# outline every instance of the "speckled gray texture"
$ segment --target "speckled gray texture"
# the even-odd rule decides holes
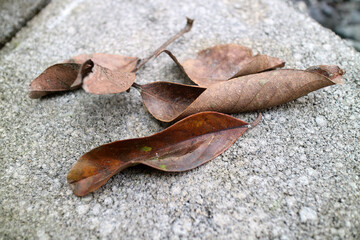
[[[47,4],[48,4],[49,0],[0,0],[0,48],[16,34],[16,32],[20,30],[23,25],[37,13]]]
[[[334,34],[319,25],[283,0],[204,1],[200,0],[166,1],[66,1],[52,2],[0,52],[0,145],[0,238],[79,239],[107,238],[112,239],[307,239],[360,239],[360,187],[359,183],[360,167],[360,104],[359,77],[360,55]],[[103,52],[144,57],[185,24],[185,15],[196,19],[193,30],[168,48],[182,60],[194,56],[197,51],[216,44],[229,43],[243,44],[259,52],[282,58],[287,62],[286,67],[303,69],[317,64],[337,64],[347,71],[344,84],[325,88],[284,105],[263,111],[264,117],[260,125],[246,133],[223,154],[207,164],[188,172],[168,174],[144,167],[134,167],[118,174],[99,190],[83,198],[75,197],[66,182],[66,176],[73,163],[84,153],[95,147],[115,140],[147,136],[161,130],[168,125],[156,121],[144,108],[138,93],[134,89],[129,93],[102,96],[90,95],[81,90],[38,100],[28,99],[28,86],[30,81],[50,65],[80,53]],[[137,82],[144,83],[161,80],[189,83],[167,56],[161,55],[138,73]],[[254,120],[256,113],[232,115],[247,121]]]

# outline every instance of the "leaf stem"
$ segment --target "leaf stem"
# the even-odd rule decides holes
[[[141,85],[138,84],[134,82],[132,85],[132,87],[133,87],[140,91],[141,89]]]
[[[258,113],[258,115],[256,119],[252,122],[249,124],[251,128],[252,128],[258,125],[260,122],[262,118],[262,114],[260,113]]]
[[[152,58],[157,55],[162,51],[165,50],[168,45],[169,45],[184,34],[190,31],[192,27],[194,19],[187,18],[187,22],[185,27],[180,31],[164,43],[157,49],[151,54],[146,58],[141,60],[137,66],[132,72],[136,72],[140,69]]]

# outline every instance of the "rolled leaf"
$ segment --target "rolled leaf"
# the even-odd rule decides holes
[[[75,89],[80,87],[80,85],[72,85],[77,77],[81,65],[74,63],[64,63],[62,64],[56,64],[48,68],[35,79],[31,82],[30,86],[30,90],[29,97],[34,99],[39,98],[52,93],[56,92],[67,91]]]
[[[134,85],[140,92],[146,107],[153,116],[160,121],[169,122],[180,119],[195,113],[205,111],[214,111],[226,113],[235,113],[259,110],[268,108],[283,104],[298,98],[321,88],[339,83],[342,83],[341,77],[344,73],[339,67],[332,65],[313,66],[306,71],[288,69],[276,70],[244,76],[215,84],[207,88],[186,85],[166,82],[156,82],[144,85]]]

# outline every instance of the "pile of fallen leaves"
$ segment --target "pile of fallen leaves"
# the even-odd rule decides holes
[[[30,98],[39,98],[48,94],[83,88],[86,92],[94,94],[107,94],[124,92],[133,87],[139,91],[146,107],[156,119],[166,122],[178,121],[167,129],[148,137],[118,141],[100,146],[83,155],[73,166],[67,177],[69,183],[76,195],[83,196],[97,189],[107,182],[111,176],[126,168],[140,163],[163,171],[174,172],[190,170],[211,160],[225,151],[249,128],[256,126],[261,121],[261,113],[253,123],[247,123],[222,113],[235,113],[262,110],[288,102],[324,87],[340,83],[343,72],[339,67],[332,65],[313,66],[305,70],[285,69],[276,69],[284,66],[285,62],[277,58],[264,55],[252,55],[251,49],[235,44],[219,45],[200,51],[195,59],[189,59],[180,63],[171,51],[166,50],[167,46],[192,28],[193,20],[188,19],[185,28],[171,38],[147,58],[141,60],[136,57],[99,53],[78,55],[64,62],[49,67],[30,84]],[[198,85],[187,85],[168,82],[157,82],[141,85],[135,83],[136,73],[153,57],[163,53],[168,54],[191,81]]]

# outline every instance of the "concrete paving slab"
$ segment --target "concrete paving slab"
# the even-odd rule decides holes
[[[4,46],[6,42],[8,42],[26,23],[28,21],[39,12],[42,8],[48,4],[49,0],[1,0],[0,3],[0,48]]]
[[[360,169],[360,104],[359,77],[360,55],[333,33],[318,24],[283,0],[205,1],[198,0],[168,1],[155,0],[151,1],[74,1],[53,1],[0,51],[0,224],[0,238],[71,239],[276,239],[358,239],[360,235],[360,187],[359,183]],[[195,18],[193,30],[168,48],[182,60],[194,56],[197,51],[216,44],[236,43],[248,46],[259,52],[285,59],[287,68],[304,69],[312,65],[337,64],[346,70],[345,84],[325,88],[284,105],[263,111],[264,117],[260,125],[245,134],[223,154],[207,164],[188,172],[169,174],[138,166],[119,173],[99,190],[83,198],[74,196],[66,181],[66,176],[73,163],[84,153],[95,147],[115,140],[147,136],[159,131],[169,125],[158,122],[146,111],[137,92],[100,96],[87,94],[82,90],[38,100],[28,99],[28,88],[30,81],[50,65],[81,53],[102,52],[144,57],[185,25],[185,16]],[[138,73],[137,82],[141,84],[161,80],[188,83],[172,61],[165,54],[150,62]],[[254,120],[256,113],[232,115],[246,121]]]

